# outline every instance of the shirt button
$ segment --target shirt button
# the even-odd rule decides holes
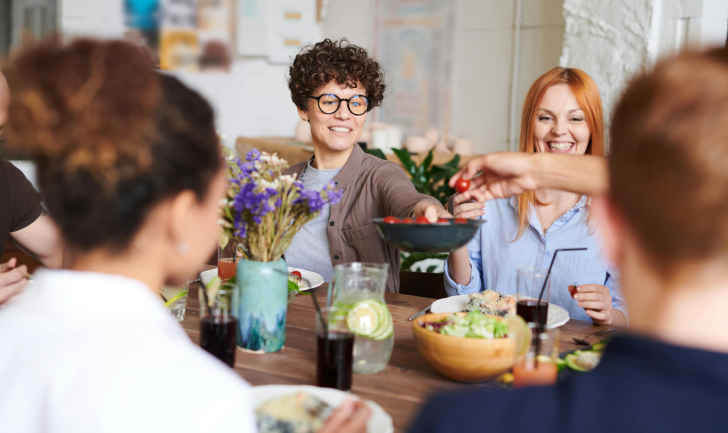
[[[559,221],[564,222],[565,222],[565,218],[564,220],[563,218]]]
[[[339,260],[339,256],[338,255],[334,255],[334,259],[337,260]]]
[[[335,222],[334,221],[330,221],[330,226],[334,226],[335,224]]]

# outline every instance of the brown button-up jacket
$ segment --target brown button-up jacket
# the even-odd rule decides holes
[[[433,197],[418,193],[402,168],[395,163],[367,154],[357,144],[345,165],[334,179],[338,188],[344,189],[340,203],[332,206],[328,230],[331,261],[334,266],[344,263],[359,262],[389,263],[389,271],[387,286],[387,292],[399,292],[399,274],[400,256],[399,251],[386,243],[381,237],[371,222],[373,218],[392,216],[402,218],[411,216],[415,206],[420,200],[428,200],[441,207],[440,203]],[[290,166],[283,174],[297,174],[298,179],[304,171],[307,161]]]

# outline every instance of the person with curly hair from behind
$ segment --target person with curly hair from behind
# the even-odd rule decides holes
[[[289,70],[289,88],[300,118],[310,124],[315,157],[291,166],[284,174],[296,174],[307,188],[321,189],[331,182],[343,191],[342,201],[321,212],[320,216],[306,225],[294,238],[285,255],[288,266],[317,272],[328,282],[332,279],[335,265],[352,262],[389,263],[387,291],[399,292],[399,251],[384,242],[371,222],[372,218],[391,216],[400,218],[424,216],[431,222],[450,215],[435,198],[417,192],[401,167],[396,164],[364,153],[357,144],[369,112],[382,103],[385,88],[383,71],[378,63],[366,51],[343,38],[337,41],[327,39],[305,48],[295,58]]]

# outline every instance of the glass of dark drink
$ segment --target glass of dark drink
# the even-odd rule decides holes
[[[517,276],[516,305],[516,314],[520,316],[528,323],[539,323],[543,326],[547,324],[548,309],[548,305],[550,297],[550,279],[544,288],[544,282],[547,281],[548,271],[544,269],[534,268],[523,268],[518,270]],[[539,304],[539,296],[541,300]]]
[[[239,300],[239,295],[236,285],[224,282],[216,292],[200,287],[199,293],[200,305],[200,346],[205,350],[231,367],[234,367],[237,343]]]
[[[316,385],[320,387],[334,388],[344,391],[350,391],[352,384],[354,336],[350,331],[347,325],[348,310],[337,307],[321,308],[321,313],[316,313],[317,363]]]

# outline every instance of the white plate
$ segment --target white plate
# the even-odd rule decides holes
[[[252,387],[252,400],[256,409],[265,402],[274,398],[295,393],[302,391],[319,398],[328,404],[333,407],[338,407],[347,399],[359,399],[358,396],[334,389],[300,385],[265,385]],[[392,418],[377,404],[371,401],[365,401],[372,413],[367,424],[367,431],[370,433],[390,433],[394,432]]]
[[[318,274],[313,272],[295,268],[288,267],[288,272],[295,270],[297,270],[301,273],[302,277],[306,279],[311,283],[311,287],[301,287],[301,290],[306,290],[318,287],[324,283],[324,280],[322,276]],[[217,267],[200,273],[200,276],[202,284],[207,285],[212,278],[218,275],[217,272]],[[305,282],[302,283],[305,285]]]
[[[462,312],[470,299],[470,295],[458,295],[436,300],[431,306],[431,313],[447,313]],[[557,305],[549,303],[549,305],[546,328],[549,329],[555,328],[566,324],[570,319],[568,312],[563,308]]]

